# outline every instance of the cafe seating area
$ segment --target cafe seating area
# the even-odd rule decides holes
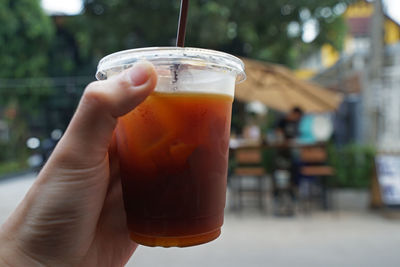
[[[272,214],[278,216],[292,216],[297,214],[310,215],[313,211],[334,209],[334,205],[330,195],[334,181],[335,170],[329,164],[327,149],[324,143],[303,144],[295,143],[290,144],[257,142],[241,139],[231,141],[230,150],[230,168],[228,180],[228,208],[230,212],[240,213],[246,210],[256,210],[262,214]]]

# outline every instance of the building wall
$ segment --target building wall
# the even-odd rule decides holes
[[[362,0],[349,6],[344,14],[349,24],[349,32],[346,38],[343,51],[337,51],[335,48],[328,44],[323,45],[319,51],[305,59],[303,61],[300,65],[300,67],[296,72],[300,78],[308,79],[311,76],[316,74],[320,71],[329,68],[338,62],[341,55],[351,55],[355,53],[368,53],[370,48],[369,29],[370,19],[373,14],[374,10],[373,4]],[[400,25],[398,24],[388,17],[387,16],[384,23],[385,31],[384,41],[386,45],[392,45],[400,42]]]
[[[344,88],[336,88],[348,92],[346,83],[351,75],[357,75],[360,80],[360,92],[371,92],[376,110],[376,118],[379,126],[373,128],[365,123],[363,109],[362,94],[352,95],[348,93],[342,106],[336,115],[339,128],[343,128],[337,141],[344,142],[359,140],[365,131],[376,131],[378,149],[383,151],[400,152],[400,26],[389,17],[385,17],[384,26],[384,39],[385,47],[384,72],[382,78],[372,81],[369,77],[369,67],[371,42],[369,37],[371,18],[374,13],[374,4],[364,1],[360,1],[355,4],[351,5],[344,14],[349,24],[349,33],[346,39],[343,51],[339,52],[329,45],[324,45],[317,53],[321,60],[317,65],[313,56],[312,64],[304,64],[302,69],[296,73],[315,73],[316,81],[321,80],[318,76],[328,77],[322,85],[329,86],[335,83]]]
[[[379,111],[380,117],[378,141],[378,146],[382,151],[391,152],[400,152],[400,79],[400,65],[396,65],[398,66],[386,67],[384,71],[383,83],[379,93]]]

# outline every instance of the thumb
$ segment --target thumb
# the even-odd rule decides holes
[[[60,152],[68,154],[68,158],[79,159],[83,157],[91,162],[98,162],[103,160],[107,152],[118,117],[127,113],[133,109],[143,101],[155,88],[157,81],[157,75],[153,65],[148,62],[139,62],[129,69],[105,81],[97,81],[92,83],[87,86],[78,107],[64,136],[57,147],[55,153]]]

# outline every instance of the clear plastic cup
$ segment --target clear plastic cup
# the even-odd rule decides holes
[[[123,51],[107,56],[100,61],[96,75],[97,79],[102,80],[114,75],[131,66],[137,61],[146,60],[154,63],[158,76],[158,83],[155,91],[145,101],[132,111],[119,119],[116,131],[118,153],[119,157],[124,201],[128,224],[132,240],[142,245],[170,247],[175,246],[182,247],[202,244],[217,238],[220,234],[223,221],[226,193],[227,170],[232,100],[233,102],[235,84],[245,79],[244,66],[241,60],[228,54],[211,50],[192,48],[167,47],[163,48],[145,48]]]

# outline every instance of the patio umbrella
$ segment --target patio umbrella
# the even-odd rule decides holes
[[[289,69],[279,65],[263,63],[263,62],[247,59],[242,59],[245,63],[247,79],[244,83],[238,85],[235,94],[235,98],[240,101],[249,102],[258,101],[273,109],[283,112],[287,112],[296,106],[301,108],[308,113],[316,113],[329,112],[337,109],[342,100],[342,95],[332,91],[328,90],[310,82],[302,80],[296,77],[294,73]]]

